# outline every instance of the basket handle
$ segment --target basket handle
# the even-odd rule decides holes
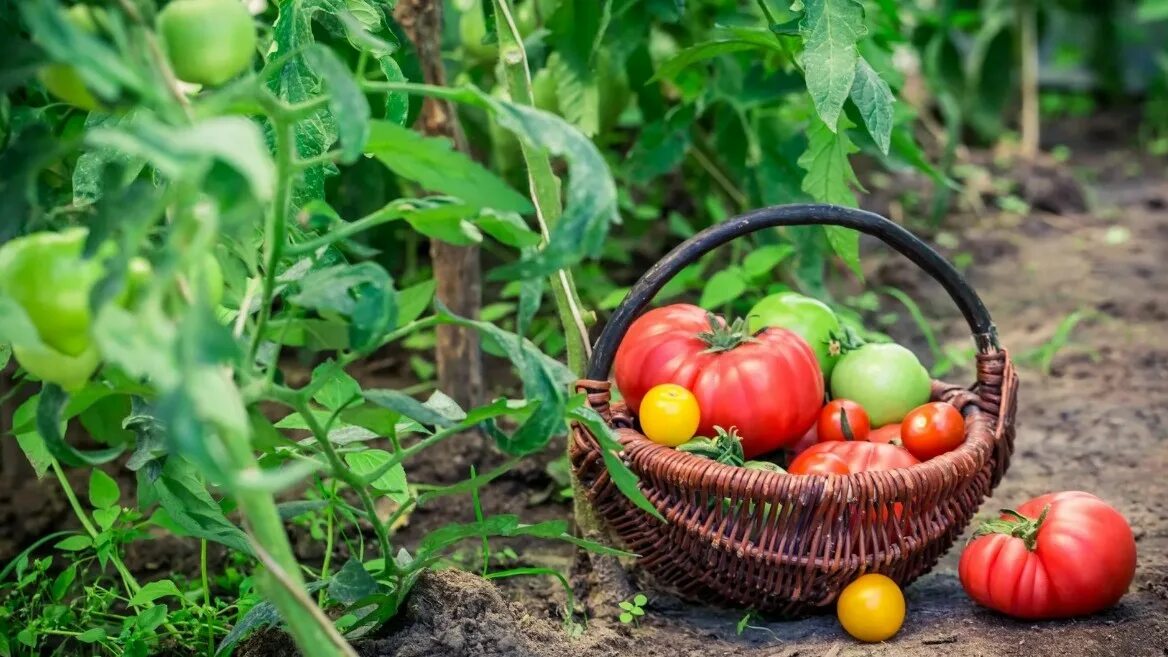
[[[1000,350],[995,327],[988,311],[976,293],[953,266],[927,244],[903,227],[877,214],[861,210],[825,204],[795,204],[762,208],[733,218],[705,229],[675,247],[639,279],[616,309],[595,343],[588,370],[589,380],[607,380],[617,348],[633,321],[652,300],[662,287],[684,268],[715,248],[737,238],[762,229],[780,226],[831,225],[850,228],[875,236],[908,258],[940,283],[953,299],[968,323],[980,354]]]

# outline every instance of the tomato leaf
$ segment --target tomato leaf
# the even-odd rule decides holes
[[[533,210],[530,202],[500,179],[464,154],[453,149],[450,141],[444,138],[424,136],[414,130],[386,121],[373,121],[365,151],[371,154],[400,176],[416,182],[425,188],[457,197],[470,207],[477,209],[489,207],[499,210],[525,213]]]
[[[104,509],[116,506],[119,502],[120,494],[116,481],[102,470],[95,468],[91,471],[88,493],[91,505],[97,509]]]
[[[42,388],[36,410],[36,424],[37,430],[50,454],[63,464],[72,467],[93,466],[108,462],[118,457],[125,449],[120,446],[98,450],[86,451],[78,450],[65,442],[63,433],[64,423],[62,413],[69,396],[56,384],[45,384]]]
[[[855,0],[805,0],[805,13],[799,29],[804,42],[804,51],[801,59],[804,69],[807,88],[817,112],[829,131],[835,132],[840,114],[851,91],[856,74],[858,55],[856,43],[866,32],[863,22],[863,6]]]
[[[436,281],[431,278],[399,291],[397,295],[398,311],[398,317],[397,326],[405,326],[419,318],[430,304],[436,288]]]
[[[338,137],[341,144],[341,162],[352,163],[360,156],[369,134],[370,109],[367,99],[347,66],[334,51],[320,44],[315,44],[303,52],[306,63],[319,75],[329,90],[329,109],[337,121]]]
[[[151,482],[140,470],[138,477],[139,499],[156,500],[167,513],[174,523],[193,536],[219,543],[248,555],[252,554],[252,549],[246,535],[225,517],[220,507],[207,491],[205,484],[193,465],[184,458],[172,455],[166,461],[159,476]]]
[[[742,263],[742,268],[747,277],[754,279],[768,274],[776,267],[795,252],[794,247],[788,244],[773,244],[760,247],[747,254]]]
[[[461,413],[461,409],[454,408],[460,413],[454,413],[451,408],[433,407],[425,404],[399,391],[387,389],[371,389],[363,392],[362,396],[368,401],[378,406],[392,410],[403,416],[410,418],[422,424],[442,428],[450,427],[465,418],[465,413]]]
[[[647,498],[639,485],[639,478],[624,462],[618,455],[623,449],[611,428],[595,410],[584,404],[584,395],[576,395],[571,402],[568,414],[571,419],[582,424],[598,441],[606,468],[615,485],[633,504],[658,520],[665,522],[664,518]]]
[[[597,53],[611,18],[612,0],[567,0],[560,3],[548,21],[551,34],[548,40],[555,48],[546,65],[554,71],[560,108],[565,118],[587,136],[594,136],[599,130],[600,98],[595,64]]]
[[[489,209],[484,209],[474,221],[475,225],[493,238],[501,243],[517,248],[536,246],[541,240],[540,234],[532,230],[528,226],[517,213],[499,212]]]
[[[327,586],[328,595],[334,600],[345,605],[351,605],[361,599],[374,594],[381,590],[380,585],[373,578],[359,560],[351,558],[329,580]]]
[[[857,107],[870,134],[882,153],[888,156],[891,142],[893,123],[893,108],[895,99],[889,86],[862,56],[857,61],[855,78],[850,93],[850,97]]]
[[[722,39],[704,42],[685,48],[658,66],[656,72],[648,82],[653,82],[664,79],[671,80],[675,78],[683,71],[697,63],[718,57],[724,54],[759,49],[767,46],[754,41],[740,38]]]
[[[396,304],[392,278],[386,270],[376,263],[367,261],[353,265],[343,264],[312,271],[297,282],[295,291],[287,298],[290,302],[300,306],[326,312],[331,311],[347,316],[350,320],[349,329],[350,346],[355,349],[363,349],[375,344],[388,329],[396,324]]]
[[[816,122],[811,129],[807,151],[799,158],[798,163],[806,172],[801,188],[818,201],[839,205],[856,207],[857,201],[851,185],[860,186],[848,159],[849,155],[857,150],[846,134],[846,129],[853,126],[845,115],[839,119],[839,132],[833,132],[823,122]],[[863,276],[859,261],[859,234],[851,229],[834,226],[825,226],[824,231],[833,250],[862,280]]]
[[[346,462],[354,473],[363,479],[376,473],[380,473],[376,478],[368,484],[373,489],[387,496],[399,504],[403,504],[411,498],[407,486],[406,472],[400,462],[388,468],[384,467],[394,458],[392,454],[383,450],[375,449],[367,449],[362,451],[347,453],[344,457]]]
[[[743,271],[737,267],[731,267],[716,272],[709,278],[704,287],[700,298],[699,305],[704,308],[711,309],[719,308],[741,296],[747,290],[747,282],[743,275]]]

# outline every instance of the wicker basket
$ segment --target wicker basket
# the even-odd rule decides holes
[[[991,319],[980,299],[950,264],[907,230],[875,214],[835,206],[797,205],[761,209],[710,227],[675,248],[641,278],[618,307],[596,343],[587,376],[576,385],[616,433],[623,447],[622,458],[639,477],[642,490],[667,522],[662,522],[634,506],[611,482],[595,437],[582,425],[573,426],[570,460],[595,508],[658,583],[693,601],[725,603],[794,617],[830,607],[843,587],[862,573],[879,571],[905,586],[930,569],[958,537],[1007,468],[1013,445],[1017,377],[1006,352],[999,347]],[[653,443],[637,431],[637,422],[622,402],[611,403],[608,377],[617,347],[632,322],[672,276],[707,252],[737,237],[769,227],[815,224],[844,226],[876,236],[913,261],[943,285],[969,322],[977,347],[977,381],[970,389],[934,381],[932,398],[953,403],[966,418],[966,442],[956,450],[910,468],[845,475],[791,475],[732,467]]]

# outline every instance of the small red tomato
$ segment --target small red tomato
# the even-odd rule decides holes
[[[965,441],[964,420],[960,412],[953,405],[943,402],[932,402],[916,408],[908,413],[901,424],[901,439],[905,448],[916,457],[923,461],[941,455],[958,447]]]
[[[904,445],[901,439],[901,423],[893,423],[870,431],[868,441],[874,443],[885,443],[900,446]]]
[[[867,440],[870,432],[870,420],[865,410],[856,402],[844,399],[838,399],[830,402],[822,409],[817,424],[818,439],[820,442],[854,440]]]
[[[850,474],[850,470],[846,461],[842,458],[836,455],[828,453],[805,453],[791,462],[788,468],[790,474],[804,475],[809,474],[838,474],[843,475]]]

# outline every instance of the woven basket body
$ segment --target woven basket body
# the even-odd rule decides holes
[[[641,488],[665,523],[633,505],[611,482],[596,438],[582,425],[574,425],[570,445],[571,464],[598,513],[658,583],[691,600],[727,604],[793,616],[829,608],[842,588],[863,572],[884,573],[904,586],[929,570],[960,535],[982,502],[1005,473],[1013,447],[1017,378],[1007,354],[997,346],[995,333],[983,305],[965,285],[956,271],[906,231],[874,215],[830,206],[787,206],[752,213],[736,228],[721,224],[678,247],[635,286],[598,341],[588,376],[577,385],[615,433],[623,449],[620,457],[639,476]],[[972,325],[978,346],[976,383],[969,389],[934,381],[932,398],[954,404],[966,418],[966,440],[960,448],[913,467],[840,476],[792,475],[729,466],[650,442],[636,429],[636,422],[622,402],[612,403],[607,375],[615,348],[630,323],[671,275],[701,254],[734,237],[766,226],[834,222],[878,235],[922,265],[948,288]],[[911,249],[928,249],[927,258]]]

